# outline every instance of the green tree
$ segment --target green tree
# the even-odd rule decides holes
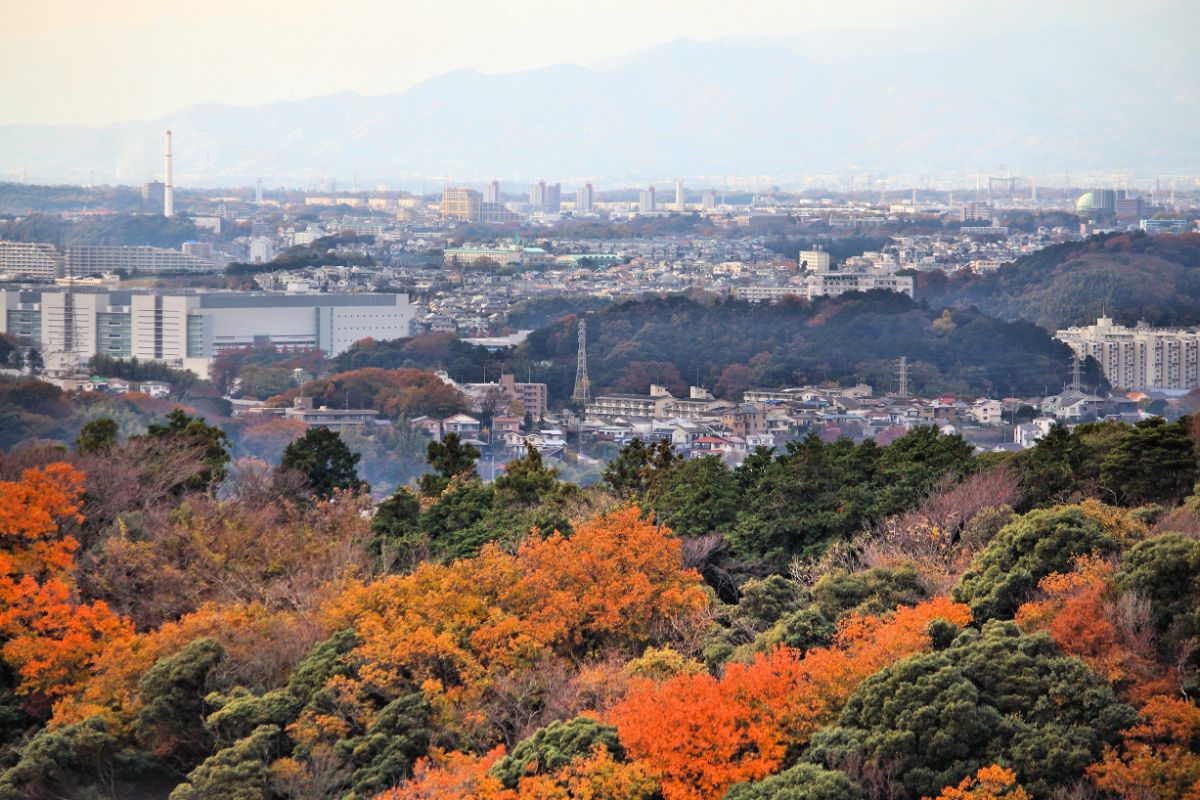
[[[717,457],[706,457],[685,462],[670,470],[656,486],[647,499],[647,504],[655,513],[657,520],[681,536],[697,536],[723,530],[734,522],[741,501],[735,477]]]
[[[138,693],[141,703],[134,726],[134,733],[146,747],[186,769],[194,765],[211,750],[212,738],[204,723],[210,673],[224,657],[225,651],[221,644],[212,638],[203,638],[190,643],[177,653],[160,659],[138,681]]]
[[[116,446],[118,439],[118,425],[111,417],[100,417],[86,423],[81,429],[75,443],[75,451],[82,455],[87,455],[106,451]]]
[[[132,796],[132,784],[166,776],[166,770],[146,753],[129,747],[109,731],[103,720],[94,717],[75,724],[41,729],[20,749],[12,766],[0,773],[0,800],[30,800],[34,798],[74,798],[86,800]]]
[[[355,795],[366,800],[402,782],[410,776],[414,762],[426,754],[434,731],[431,724],[431,711],[428,703],[420,691],[399,697],[387,705],[377,714],[364,735],[340,740],[335,747],[335,753],[355,767],[350,780]]]
[[[1158,645],[1164,657],[1172,655],[1174,651],[1186,649],[1186,643],[1200,636],[1200,543],[1182,534],[1168,533],[1139,542],[1124,555],[1122,568],[1114,580],[1118,590],[1135,592],[1149,601]]]
[[[248,736],[216,752],[188,774],[187,779],[171,792],[169,800],[270,800],[273,795],[271,791],[272,775],[269,767],[279,743],[280,729],[273,725],[260,725]]]
[[[810,763],[800,763],[782,772],[756,782],[738,784],[730,788],[725,795],[725,800],[861,800],[863,794],[860,788],[843,772],[828,770]]]
[[[419,550],[423,538],[419,524],[421,511],[420,498],[411,490],[401,487],[389,498],[378,505],[371,521],[372,541],[370,546],[372,553],[388,562],[413,556]]]
[[[365,487],[357,475],[356,466],[361,456],[351,452],[336,432],[322,427],[308,429],[305,435],[289,444],[285,450],[280,465],[281,469],[296,470],[305,476],[309,488],[317,497],[327,499],[338,489],[357,490]]]
[[[445,435],[442,440],[429,442],[426,451],[426,460],[436,473],[422,475],[419,481],[420,490],[427,496],[434,496],[443,491],[456,476],[474,472],[480,453],[474,446],[463,443],[457,433],[452,432]]]
[[[580,716],[568,721],[555,721],[517,744],[509,755],[497,762],[492,768],[492,772],[508,789],[516,789],[520,777],[537,774],[552,774],[576,760],[588,756],[596,746],[603,745],[616,761],[623,761],[626,754],[619,740],[616,728],[589,716]]]
[[[955,600],[969,604],[974,618],[979,621],[997,618],[1010,618],[1028,593],[1032,592],[1042,578],[1051,573],[1071,571],[1076,557],[1093,553],[1104,555],[1116,551],[1118,544],[1096,521],[1087,517],[1076,507],[1058,507],[1032,511],[1007,524],[975,559],[952,592]]]
[[[1141,421],[1108,452],[1100,465],[1100,484],[1124,505],[1173,502],[1190,493],[1197,476],[1197,457],[1194,443],[1190,435],[1190,416],[1168,423],[1159,416]]]
[[[814,735],[808,758],[834,766],[856,758],[897,767],[896,777],[910,799],[929,796],[992,763],[1004,763],[1015,770],[1021,783],[1036,797],[1049,797],[1057,788],[1072,784],[1135,717],[1133,710],[1119,701],[1110,686],[1077,658],[1064,656],[1047,634],[1024,636],[1012,622],[987,622],[981,630],[967,629],[942,651],[911,657],[868,678],[850,698],[835,725]]]
[[[1093,472],[1094,453],[1080,438],[1062,425],[1056,424],[1031,448],[1016,455],[1013,462],[1025,508],[1038,507],[1065,500],[1071,493],[1083,489],[1086,481],[1094,477]]]

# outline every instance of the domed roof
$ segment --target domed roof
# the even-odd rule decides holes
[[[1076,212],[1089,210],[1095,207],[1095,197],[1093,192],[1087,192],[1079,197],[1076,203]]]

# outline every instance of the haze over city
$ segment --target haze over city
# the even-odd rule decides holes
[[[0,176],[47,181],[139,182],[157,174],[161,132],[175,130],[179,185],[311,186],[325,176],[413,189],[414,181],[555,178],[620,182],[663,178],[754,179],[800,187],[859,170],[906,184],[967,182],[976,171],[1042,176],[1043,183],[1062,182],[1068,171],[1121,172],[1141,180],[1200,172],[1200,58],[1190,36],[1200,22],[1196,4],[1161,0],[1137,5],[1110,3],[745,3],[460,3],[452,16],[434,3],[346,3],[333,15],[299,2],[282,15],[275,3],[216,3],[193,7],[142,3],[11,3],[0,39]]]

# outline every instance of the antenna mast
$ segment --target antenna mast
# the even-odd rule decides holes
[[[585,403],[591,401],[590,382],[587,371],[586,350],[586,322],[581,317],[578,328],[578,340],[577,371],[574,390],[572,396],[572,400]]]
[[[909,397],[908,374],[908,366],[906,356],[901,356],[898,361],[899,377],[898,397],[905,398]]]

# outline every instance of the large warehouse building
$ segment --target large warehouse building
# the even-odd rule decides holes
[[[63,287],[0,287],[0,331],[32,341],[46,354],[48,367],[54,354],[72,353],[81,362],[95,355],[160,361],[207,376],[210,360],[223,351],[267,344],[290,349],[320,348],[329,356],[340,354],[362,338],[393,339],[410,335],[414,311],[406,294],[383,293],[357,294],[301,294],[148,290],[75,289],[68,294]]]

